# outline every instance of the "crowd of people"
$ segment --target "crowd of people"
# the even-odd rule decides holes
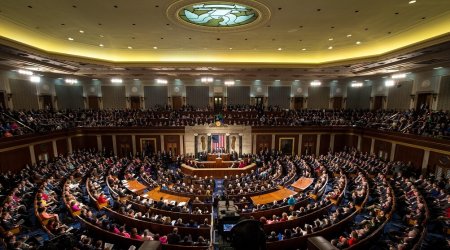
[[[347,109],[343,110],[286,110],[275,107],[269,107],[265,109],[255,106],[247,106],[230,106],[218,111],[214,111],[208,108],[200,109],[195,109],[191,107],[184,107],[179,110],[173,110],[169,107],[160,107],[143,110],[59,110],[39,110],[19,111],[5,110],[0,117],[0,131],[3,137],[33,133],[43,133],[79,127],[177,127],[212,124],[216,121],[218,112],[225,124],[247,125],[255,127],[266,126],[349,126],[364,127],[396,132],[421,135],[438,138],[449,138],[450,132],[450,116],[448,111],[414,110],[397,111],[391,110],[382,110],[376,111]]]

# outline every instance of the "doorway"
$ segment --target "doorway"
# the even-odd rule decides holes
[[[263,102],[263,97],[255,97],[255,105],[259,107],[262,107],[264,103]]]
[[[137,110],[141,109],[141,105],[140,98],[139,96],[132,96],[130,97],[131,109],[133,110]]]
[[[429,109],[431,108],[432,102],[432,94],[430,93],[420,93],[417,95],[416,110]]]
[[[172,105],[174,110],[177,110],[181,109],[181,108],[183,104],[182,100],[182,96],[173,96],[172,99]]]
[[[43,108],[45,110],[53,110],[53,106],[52,97],[51,95],[43,95],[41,96],[42,100]]]
[[[375,96],[374,101],[373,110],[377,111],[378,110],[382,110],[383,108],[383,96]]]
[[[219,96],[215,96],[214,99],[214,110],[217,111],[221,111],[223,107],[223,97]]]
[[[96,110],[100,109],[99,108],[99,97],[95,96],[88,96],[88,105],[89,109]]]
[[[343,98],[341,97],[334,97],[333,100],[333,109],[338,110],[342,109],[342,104]]]
[[[294,100],[294,108],[295,110],[299,110],[303,109],[303,97],[295,97]]]
[[[5,109],[7,108],[6,103],[5,93],[4,91],[0,91],[0,105],[1,105],[0,109],[4,110]]]

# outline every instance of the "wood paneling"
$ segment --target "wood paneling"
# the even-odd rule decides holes
[[[173,155],[176,155],[180,153],[180,139],[179,135],[164,135],[164,150],[167,152],[171,151]]]
[[[63,155],[65,156],[68,152],[67,139],[65,138],[57,140],[56,139],[57,151],[58,155]]]
[[[135,136],[136,144],[136,151],[142,153],[143,150],[145,150],[145,148],[142,148],[141,142],[143,142],[143,140],[148,140],[155,141],[155,152],[161,151],[161,143],[160,136],[158,135],[137,135]]]
[[[293,153],[296,154],[297,154],[298,150],[298,134],[289,134],[285,135],[275,135],[275,149],[278,150],[279,150],[279,146],[280,138],[294,138],[293,147]]]
[[[414,148],[402,145],[397,144],[395,150],[394,160],[396,161],[411,162],[415,172],[420,174],[424,154],[424,150],[422,149]]]
[[[50,142],[42,143],[34,145],[34,147],[35,157],[36,161],[45,159],[45,154],[47,155],[47,159],[52,159],[53,157],[53,145],[51,141]]]
[[[124,156],[129,155],[130,152],[132,152],[132,139],[131,135],[117,135],[116,137],[116,141],[117,155],[120,156]]]
[[[31,165],[31,160],[30,151],[28,146],[23,147],[3,152],[0,152],[0,170],[1,172],[5,172],[9,171],[16,172],[20,171],[27,164]]]
[[[103,135],[101,136],[102,144],[102,150],[103,150],[109,153],[109,152],[113,152],[113,145],[112,136],[110,135]]]
[[[372,139],[368,137],[362,137],[361,148],[361,152],[365,153],[367,153],[365,152],[370,153],[371,145],[371,143]]]
[[[450,151],[448,155],[440,153],[434,152],[430,152],[427,169],[427,173],[435,173],[436,169],[436,166],[438,166],[446,168],[450,168]]]
[[[327,154],[330,148],[330,134],[322,134],[320,139],[320,143],[319,154]]]
[[[80,149],[92,149],[97,150],[97,137],[95,136],[89,136],[85,135],[87,136],[76,136],[71,138],[72,146],[72,150],[74,151]]]
[[[392,145],[390,142],[379,140],[375,140],[374,145],[374,153],[378,156],[385,159],[389,160],[390,158],[390,154]]]
[[[346,148],[352,148],[352,147],[356,148],[357,147],[358,137],[355,135],[337,134],[335,135],[334,144],[334,150],[335,152],[342,151]]]
[[[272,140],[272,135],[270,134],[259,134],[261,135],[256,135],[256,151],[258,152],[262,150],[271,150]]]
[[[316,148],[317,139],[317,135],[315,134],[303,134],[302,137],[302,146],[301,153],[302,155],[309,154],[315,154]]]

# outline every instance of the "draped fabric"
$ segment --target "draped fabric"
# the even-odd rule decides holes
[[[55,85],[55,89],[56,95],[58,99],[58,107],[60,110],[69,109],[80,109],[84,108],[83,97],[83,87],[81,86],[73,86],[59,85]]]
[[[33,110],[31,109],[38,110],[38,101],[36,84],[26,80],[14,79],[10,79],[10,90],[11,90],[13,106],[15,110],[22,110],[20,109]]]
[[[289,109],[290,105],[290,101],[291,87],[279,86],[269,86],[268,91],[268,102],[269,106],[278,106],[285,109]]]
[[[126,108],[125,90],[125,86],[102,86],[101,88],[102,92],[103,108],[106,109],[122,109]]]
[[[209,104],[209,87],[207,86],[186,86],[186,101],[187,105],[190,105],[194,107],[201,108],[207,107]]]
[[[167,105],[168,101],[168,87],[166,86],[144,86],[145,106],[147,109],[152,108],[156,106],[163,106]]]
[[[372,88],[372,86],[364,86],[362,87],[348,87],[347,90],[347,97],[346,108],[353,109],[369,109],[370,107],[370,99]]]
[[[410,103],[413,86],[413,81],[402,81],[404,82],[400,82],[395,86],[388,88],[387,109],[402,110],[406,110],[410,108]]]
[[[250,103],[250,86],[230,86],[232,87],[227,87],[227,104],[232,105],[249,105]]]
[[[441,78],[441,80],[438,98],[437,109],[438,110],[450,110],[450,76],[445,76]]]
[[[330,87],[309,87],[308,90],[308,101],[307,108],[310,109],[328,109],[329,107],[330,93]]]

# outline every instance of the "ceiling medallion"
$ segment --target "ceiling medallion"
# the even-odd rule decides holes
[[[169,6],[167,10],[167,14],[169,18],[176,23],[192,29],[208,31],[234,31],[245,30],[262,25],[270,19],[270,10],[264,5],[256,1],[246,0],[237,0],[232,2],[210,1],[199,2],[198,0],[180,0]]]

